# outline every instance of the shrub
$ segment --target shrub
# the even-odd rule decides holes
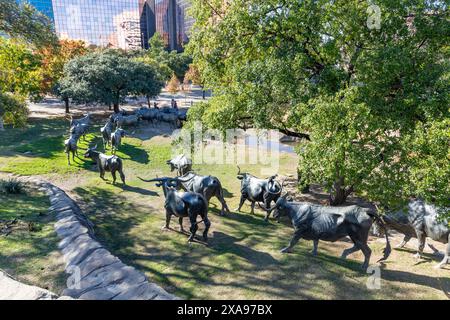
[[[6,93],[0,92],[0,118],[7,124],[11,125],[15,127],[24,127],[28,118],[29,112],[24,98],[16,94]]]
[[[0,193],[7,194],[21,194],[25,193],[25,189],[23,183],[17,180],[18,179],[11,178],[13,179],[5,180],[0,180]]]

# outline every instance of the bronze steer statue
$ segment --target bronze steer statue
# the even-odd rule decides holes
[[[156,123],[160,121],[168,123],[168,124],[177,128],[181,127],[181,121],[187,121],[187,113],[184,111],[180,111],[176,109],[170,108],[157,109],[155,108],[146,108],[142,107],[135,112],[140,115],[142,120],[145,120],[149,122]]]
[[[214,196],[219,200],[222,206],[221,211],[221,215],[225,215],[225,211],[230,212],[223,195],[223,189],[221,184],[218,178],[213,176],[202,176],[197,174],[193,172],[189,172],[182,176],[174,178],[177,183],[177,187],[180,187],[187,191],[198,193],[202,194],[209,204],[210,199]]]
[[[414,228],[409,222],[407,213],[400,211],[398,212],[392,212],[379,216],[384,223],[387,230],[394,230],[404,235],[402,242],[396,248],[402,248],[413,238],[417,238],[417,236]],[[383,236],[383,232],[380,231],[380,226],[378,220],[374,225],[374,233],[379,236]],[[433,254],[439,254],[439,250],[435,248],[432,244],[428,243],[429,248],[435,253]]]
[[[86,113],[88,114],[82,118],[78,119],[73,119],[71,116],[70,127],[73,127],[77,125],[82,124],[89,125],[90,123],[91,117],[90,113]]]
[[[434,240],[442,243],[447,244],[443,260],[434,268],[440,268],[449,263],[450,253],[450,229],[446,220],[438,220],[438,211],[436,207],[425,203],[421,199],[410,201],[408,205],[408,212],[406,213],[402,211],[394,213],[390,213],[386,214],[381,218],[388,229],[393,229],[405,235],[400,247],[402,247],[412,238],[418,238],[418,251],[415,257],[420,258],[423,253],[427,236]],[[429,247],[433,250],[436,255],[440,252],[429,243]]]
[[[108,145],[110,145],[111,144],[110,139],[111,141],[111,136],[113,131],[114,123],[113,117],[111,116],[108,120],[106,124],[100,129],[102,136],[103,144],[104,146],[104,150],[106,150]]]
[[[121,128],[123,125],[130,126],[136,126],[138,125],[140,120],[141,120],[141,115],[139,114],[134,114],[125,116],[125,115],[120,114],[116,116],[115,117],[115,124],[117,128]]]
[[[268,212],[275,210],[274,214],[274,218],[278,218],[286,214],[291,220],[295,231],[288,247],[283,248],[280,252],[287,253],[291,253],[294,245],[302,238],[309,240],[313,240],[314,247],[312,253],[316,256],[319,240],[334,242],[347,236],[352,240],[354,246],[343,251],[341,258],[345,259],[350,254],[360,250],[363,252],[365,258],[362,267],[365,271],[368,267],[371,254],[371,250],[367,244],[370,229],[374,220],[379,220],[381,226],[385,227],[378,215],[369,209],[356,206],[338,207],[329,207],[303,202],[293,202],[291,198],[285,195],[278,199],[276,203]],[[386,247],[384,250],[384,256],[379,261],[387,260],[391,250],[389,239],[386,232]]]
[[[140,115],[142,120],[143,120],[154,123],[154,122],[158,120],[158,118],[159,110],[154,108],[146,108],[142,107],[136,111],[136,114]]]
[[[68,165],[71,165],[70,160],[70,153],[72,153],[72,159],[75,163],[75,156],[76,154],[78,158],[78,146],[77,144],[80,137],[80,135],[79,135],[75,133],[71,134],[69,138],[64,141],[65,148],[65,152],[67,155]]]
[[[166,223],[163,229],[169,229],[169,224],[173,215],[179,218],[180,231],[184,232],[182,223],[184,217],[188,217],[191,222],[189,242],[193,240],[198,229],[198,224],[202,221],[205,225],[205,229],[203,233],[203,238],[206,243],[207,239],[207,235],[211,224],[208,218],[208,204],[205,198],[201,194],[192,192],[178,192],[174,187],[176,183],[172,178],[158,178],[147,180],[137,177],[141,180],[147,182],[157,182],[156,186],[163,188],[165,199]],[[202,220],[197,223],[197,217],[200,216]]]
[[[177,174],[178,176],[182,176],[187,173],[191,171],[192,171],[192,160],[188,158],[183,154],[182,154],[170,160],[167,160],[167,164],[170,165],[170,169],[172,173],[175,170],[177,170]]]
[[[111,144],[112,154],[116,154],[117,151],[121,144],[121,142],[122,138],[126,136],[126,131],[119,127],[111,134]]]
[[[104,176],[106,172],[111,172],[113,179],[113,185],[116,181],[116,172],[118,171],[123,184],[125,184],[125,176],[123,172],[123,164],[122,159],[114,155],[108,156],[98,151],[96,151],[97,145],[91,148],[88,148],[84,156],[86,158],[90,158],[96,163],[100,173],[100,177],[105,180]]]
[[[237,174],[237,178],[241,181],[241,196],[239,205],[236,211],[240,211],[242,206],[246,200],[251,201],[251,214],[255,214],[254,213],[255,202],[263,202],[265,206],[266,214],[264,220],[268,221],[270,214],[270,212],[266,210],[270,207],[271,201],[276,202],[280,196],[282,191],[283,186],[278,183],[275,179],[276,175],[273,176],[267,179],[261,179],[254,176],[248,173],[242,173],[238,165],[239,170]]]
[[[70,134],[72,135],[83,136],[83,140],[86,140],[86,134],[87,134],[89,129],[89,125],[87,124],[81,123],[75,125],[70,128]]]

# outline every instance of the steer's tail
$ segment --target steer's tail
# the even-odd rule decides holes
[[[379,226],[383,229],[386,240],[386,246],[384,250],[383,251],[383,257],[376,262],[378,262],[387,260],[391,252],[391,247],[388,235],[388,232],[384,222],[383,221],[377,213],[373,211],[370,211],[369,214],[372,217],[377,221]]]

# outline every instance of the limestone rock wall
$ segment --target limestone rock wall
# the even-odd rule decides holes
[[[63,255],[66,273],[69,273],[68,286],[64,291],[62,295],[78,299],[105,300],[125,300],[178,299],[174,295],[170,294],[156,284],[149,282],[145,275],[131,266],[127,266],[99,243],[95,237],[92,223],[88,220],[79,207],[63,190],[41,179],[20,177],[23,181],[37,184],[41,190],[48,194],[51,204],[50,211],[55,213],[57,220],[54,226],[56,232],[60,238],[59,247]]]

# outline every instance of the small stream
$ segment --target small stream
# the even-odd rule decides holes
[[[263,142],[266,144],[267,149],[272,150],[278,150],[279,152],[283,152],[287,153],[296,154],[295,148],[298,144],[298,142],[287,143],[283,143],[275,140],[267,140]],[[246,135],[245,140],[245,145],[249,146],[250,147],[258,147],[258,142],[256,137],[252,135],[250,136]]]

